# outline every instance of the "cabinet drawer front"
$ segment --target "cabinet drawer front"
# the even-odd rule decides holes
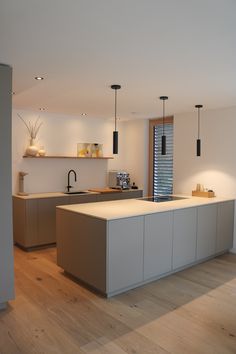
[[[38,231],[37,244],[40,245],[48,244],[57,242],[56,241],[56,206],[63,205],[68,203],[68,198],[64,197],[60,197],[56,198],[51,198],[39,199],[38,202]]]
[[[112,292],[123,289],[140,282],[143,280],[143,217],[133,217],[131,218],[109,221],[108,226],[108,291]]]
[[[172,235],[173,221],[173,212],[166,212],[164,213],[159,213],[146,216],[145,217],[144,248],[144,280],[148,279],[152,277],[156,277],[160,275],[170,271],[172,266],[172,244],[173,239]]]
[[[219,252],[231,249],[233,247],[234,217],[234,201],[230,201],[218,204],[217,231],[217,238],[216,251]]]
[[[197,227],[197,209],[195,208],[186,209],[178,210],[174,212],[174,220],[173,233],[174,231],[173,240],[173,269],[179,268],[195,261],[196,259],[196,249]]]
[[[216,236],[217,214],[217,204],[212,204],[214,205],[209,205],[198,207],[197,211],[198,215],[197,220],[197,260],[203,259],[213,255],[216,251]]]

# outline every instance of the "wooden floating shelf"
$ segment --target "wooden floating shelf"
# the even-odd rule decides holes
[[[89,159],[93,160],[108,159],[113,159],[113,157],[85,157],[69,156],[48,156],[50,155],[43,156],[32,156],[24,155],[23,158],[41,159],[55,158],[59,158],[76,159]]]

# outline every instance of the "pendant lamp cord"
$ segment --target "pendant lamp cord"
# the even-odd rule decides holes
[[[163,100],[163,125],[162,123],[163,127],[163,135],[165,135],[165,127],[164,123],[165,113],[165,100]]]
[[[115,89],[115,132],[117,129],[117,89]]]

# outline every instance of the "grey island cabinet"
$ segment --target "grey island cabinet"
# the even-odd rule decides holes
[[[56,206],[63,205],[79,204],[95,202],[104,200],[103,194],[92,192],[78,195],[74,194],[70,195],[58,192],[60,193],[46,193],[30,194],[26,196],[13,195],[13,226],[14,242],[19,246],[25,250],[32,250],[38,247],[44,247],[56,244]],[[114,193],[110,193],[106,196],[107,200],[120,199],[125,199],[142,197],[143,190],[128,190]]]
[[[77,205],[57,206],[57,262],[65,271],[96,290],[109,297],[144,284],[226,252],[233,246],[234,201],[221,198],[206,198],[190,197],[185,199],[169,202],[153,203],[142,200],[124,200]]]

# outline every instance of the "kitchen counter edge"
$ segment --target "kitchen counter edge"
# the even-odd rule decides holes
[[[202,206],[207,205],[220,203],[230,201],[234,201],[236,198],[232,198],[216,197],[212,198],[194,197],[192,196],[180,195],[186,199],[179,200],[163,202],[159,203],[154,203],[142,200],[142,198],[134,199],[117,200],[113,201],[100,202],[85,204],[77,204],[69,205],[57,206],[57,209],[61,209],[69,212],[81,214],[100,219],[108,221],[125,218],[140,216],[162,212],[175,211],[173,210],[183,209]]]

